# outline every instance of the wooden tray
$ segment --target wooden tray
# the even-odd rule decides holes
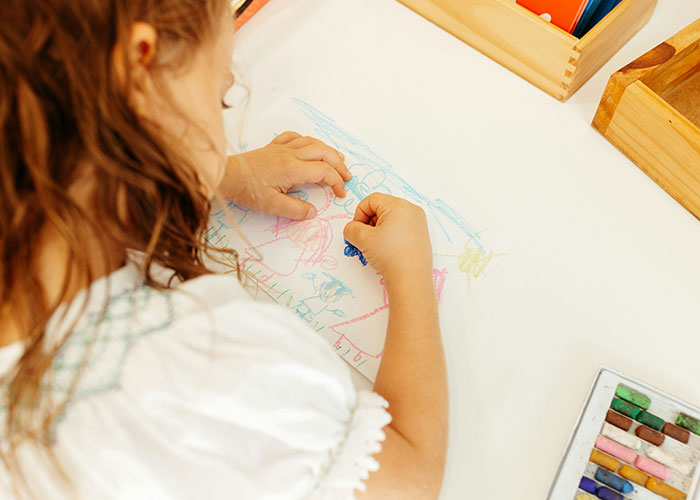
[[[591,31],[579,39],[543,19],[511,0],[398,0],[410,8],[559,100],[564,101],[574,93],[649,20],[657,0],[624,0]]]
[[[605,137],[694,215],[700,217],[700,21],[699,20],[611,76],[592,125]]]

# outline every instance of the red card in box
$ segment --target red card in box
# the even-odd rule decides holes
[[[590,0],[517,0],[517,3],[538,15],[541,15],[554,24],[569,33],[572,33],[583,13],[589,1]]]

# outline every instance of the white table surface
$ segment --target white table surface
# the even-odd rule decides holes
[[[337,113],[351,120],[364,140],[389,152],[402,163],[426,174],[472,220],[488,225],[488,230],[512,243],[510,253],[458,307],[444,315],[442,324],[449,372],[451,425],[447,468],[441,499],[544,499],[578,412],[599,365],[606,364],[690,402],[700,404],[700,223],[589,126],[609,75],[700,17],[698,0],[660,0],[652,20],[567,103],[562,104],[393,0],[272,0],[239,33],[234,61],[252,92],[248,113],[255,115],[297,83],[313,78],[319,98],[337,103]],[[370,386],[361,376],[354,377],[358,386]]]

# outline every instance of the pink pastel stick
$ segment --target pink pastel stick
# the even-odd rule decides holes
[[[637,457],[636,464],[637,468],[645,472],[662,480],[666,480],[669,476],[669,470],[664,466],[657,462],[641,455]]]
[[[596,448],[630,464],[634,464],[637,457],[637,454],[633,451],[606,437],[599,435],[596,440],[595,445]]]

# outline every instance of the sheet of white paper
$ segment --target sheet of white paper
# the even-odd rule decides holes
[[[344,359],[371,380],[375,379],[382,353],[388,316],[387,295],[381,276],[369,266],[364,267],[358,257],[346,257],[343,228],[352,218],[358,202],[372,192],[381,192],[404,198],[422,207],[427,214],[434,253],[434,283],[441,309],[454,307],[488,272],[503,254],[503,246],[496,247],[490,231],[469,221],[454,209],[423,179],[405,167],[389,161],[388,156],[371,147],[325,112],[315,107],[302,88],[294,88],[253,120],[245,134],[242,149],[262,147],[282,131],[291,130],[320,139],[343,153],[353,178],[346,183],[347,197],[336,198],[329,186],[313,185],[302,186],[288,194],[312,202],[317,208],[317,215],[313,220],[297,221],[256,213],[228,201],[228,207],[248,243],[234,230],[221,207],[215,206],[211,216],[208,239],[217,245],[237,249],[241,266],[253,275],[276,301],[293,311],[320,335],[327,339]]]

